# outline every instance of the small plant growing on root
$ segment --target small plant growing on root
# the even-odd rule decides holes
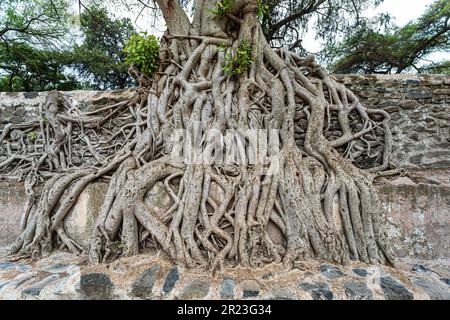
[[[252,64],[255,60],[252,46],[247,40],[243,40],[239,45],[234,53],[227,53],[225,60],[225,65],[223,69],[226,73],[231,74],[229,75],[237,76],[241,75],[249,70]]]
[[[230,11],[233,1],[234,0],[222,0],[215,3],[215,9],[211,10],[212,13],[219,16],[224,16]]]
[[[27,136],[28,141],[32,143],[35,142],[38,136],[36,132],[34,131],[32,132],[30,132]]]
[[[147,32],[142,32],[132,36],[127,45],[124,49],[126,56],[125,60],[129,65],[133,65],[141,72],[145,75],[151,77],[158,68],[159,64],[159,42],[157,38],[153,35],[148,35]]]
[[[267,2],[268,1],[259,0],[258,3],[258,7],[257,16],[261,18],[262,18],[269,15],[269,10],[270,8]]]

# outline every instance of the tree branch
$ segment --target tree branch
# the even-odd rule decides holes
[[[323,4],[326,0],[319,0],[316,2],[312,2],[305,8],[292,14],[285,18],[272,25],[271,26],[266,36],[270,40],[276,32],[281,28],[287,24],[295,20],[313,12],[317,10],[319,6]]]

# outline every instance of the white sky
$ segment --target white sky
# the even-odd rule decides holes
[[[402,26],[411,20],[419,17],[425,12],[426,6],[434,2],[433,0],[385,0],[380,6],[375,9],[365,11],[365,16],[372,17],[380,13],[387,12],[394,16],[396,20],[395,21],[397,25]]]

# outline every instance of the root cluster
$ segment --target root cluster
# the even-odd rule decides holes
[[[123,255],[134,255],[148,247],[160,248],[177,264],[214,270],[236,264],[255,267],[274,262],[291,266],[294,261],[304,259],[321,259],[344,263],[352,258],[369,263],[394,263],[384,227],[385,218],[373,185],[375,174],[388,169],[391,144],[388,114],[381,110],[367,110],[350,90],[333,80],[311,56],[302,58],[284,49],[273,51],[265,41],[259,28],[250,28],[252,15],[245,15],[237,21],[241,23],[239,35],[224,38],[209,36],[168,34],[164,37],[160,69],[148,86],[140,88],[133,99],[89,111],[82,110],[58,92],[50,92],[46,103],[41,106],[39,121],[7,126],[0,132],[0,153],[7,157],[0,165],[1,178],[24,180],[29,200],[23,218],[23,231],[8,253],[19,257],[48,255],[56,246],[76,253],[87,251],[92,262],[102,262]],[[213,130],[223,133],[230,129],[242,135],[253,130],[267,131],[266,139],[257,143],[268,146],[263,155],[268,161],[251,163],[252,144],[235,142],[235,162],[206,162],[185,161],[196,157],[195,150],[180,157],[174,156],[177,145],[171,138],[181,130],[197,140],[203,151],[214,147],[207,133]],[[63,222],[77,198],[87,185],[100,179],[109,181],[109,186],[87,249],[70,238]],[[225,58],[243,39],[251,41],[255,54],[255,62],[246,73],[236,77],[224,73]],[[145,198],[156,184],[163,185],[171,203],[162,214],[146,204]],[[202,130],[193,137],[197,122],[202,124]],[[41,192],[35,190],[43,183]]]

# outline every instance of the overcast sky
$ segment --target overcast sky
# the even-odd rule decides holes
[[[405,25],[410,21],[419,17],[425,12],[427,6],[431,4],[435,0],[385,0],[382,4],[377,7],[366,10],[363,15],[369,18],[371,18],[382,13],[388,13],[395,18],[394,23],[400,27]],[[311,52],[315,52],[321,50],[321,45],[314,39],[315,33],[313,32],[308,32],[305,37],[303,43],[304,47]]]
[[[411,20],[417,18],[423,14],[425,10],[427,5],[433,4],[433,0],[385,0],[381,5],[374,10],[369,10],[364,14],[368,17],[372,17],[380,13],[387,12],[394,16],[398,25],[402,26]]]

